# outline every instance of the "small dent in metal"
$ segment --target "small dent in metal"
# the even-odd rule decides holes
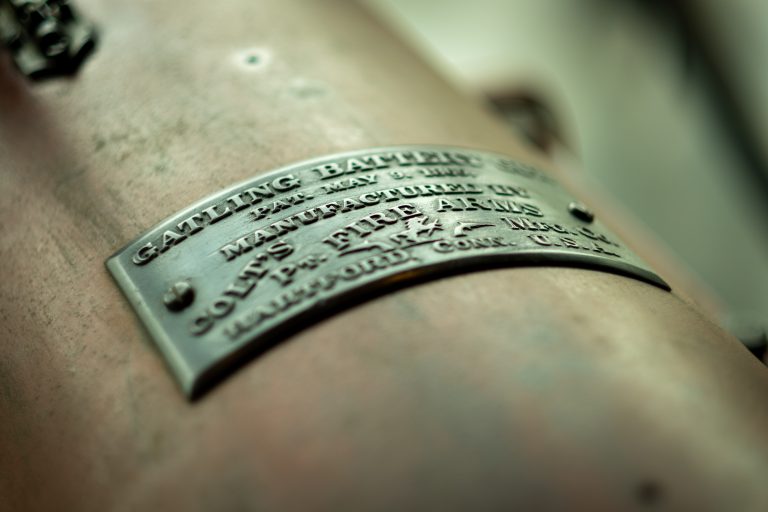
[[[235,63],[242,69],[252,71],[263,69],[268,64],[271,59],[271,55],[267,50],[260,48],[251,48],[236,53],[234,57]]]

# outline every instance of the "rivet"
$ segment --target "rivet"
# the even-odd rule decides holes
[[[577,202],[573,202],[568,205],[568,211],[575,217],[583,222],[590,223],[594,221],[594,213],[590,210],[584,205]]]
[[[167,292],[163,295],[163,302],[168,309],[175,312],[183,310],[193,302],[195,294],[194,289],[191,284],[185,281],[180,281],[171,286]]]

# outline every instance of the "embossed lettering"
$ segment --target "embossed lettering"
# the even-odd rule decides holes
[[[198,376],[212,376],[252,343],[275,340],[288,324],[302,325],[331,308],[343,307],[393,283],[446,270],[451,271],[548,261],[614,270],[664,286],[662,281],[606,231],[599,218],[587,220],[574,217],[568,206],[574,199],[543,172],[494,154],[468,150],[423,146],[370,150],[301,164],[258,177],[209,198],[153,228],[108,262],[109,268],[134,305],[188,391],[195,388]],[[181,311],[163,306],[170,285],[185,283],[194,288],[193,300]]]
[[[187,235],[178,233],[172,230],[166,230],[163,235],[162,240],[162,244],[160,247],[160,251],[163,252],[167,251],[171,247],[179,243],[188,237]]]
[[[140,248],[135,254],[132,259],[133,263],[137,265],[143,265],[147,263],[157,256],[159,253],[158,249],[153,243],[149,242]]]
[[[222,209],[216,205],[210,207],[203,210],[203,213],[208,216],[210,224],[213,224],[226,217],[232,214],[232,210],[228,207],[224,206]]]
[[[203,229],[203,224],[204,220],[201,214],[195,214],[177,224],[177,229],[188,235],[191,235],[196,233]]]
[[[355,235],[362,237],[368,236],[374,231],[381,229],[388,225],[417,216],[424,214],[411,204],[403,204],[392,208],[363,217],[333,232],[321,241],[340,251],[346,249]]]

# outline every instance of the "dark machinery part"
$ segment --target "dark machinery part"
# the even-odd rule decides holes
[[[748,350],[759,359],[768,364],[766,357],[768,353],[768,331],[765,327],[764,323],[758,318],[752,318],[748,316],[738,316],[729,318],[725,321],[724,328],[741,341]]]
[[[750,121],[750,109],[729,71],[725,58],[719,53],[701,13],[702,9],[692,0],[663,0],[633,1],[652,16],[655,23],[665,23],[678,39],[681,52],[681,60],[687,73],[694,75],[700,80],[709,96],[714,113],[719,119],[724,138],[730,142],[743,164],[734,169],[742,171],[745,182],[749,184],[747,190],[755,194],[754,206],[768,213],[768,202],[764,200],[768,193],[768,163],[763,150],[763,142],[755,132]],[[767,228],[768,224],[763,222],[762,227]],[[768,215],[763,215],[763,220],[768,219]]]
[[[96,33],[94,26],[81,18],[68,0],[0,0],[0,40],[8,49],[17,68],[25,75],[34,80],[38,80],[58,76],[74,74],[85,59],[95,47]]]

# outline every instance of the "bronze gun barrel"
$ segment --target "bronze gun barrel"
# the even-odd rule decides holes
[[[665,275],[649,247],[632,247],[673,286],[671,290],[618,273],[552,263],[500,265],[407,284],[300,326],[191,402],[180,392],[156,347],[156,329],[139,318],[103,262],[163,219],[222,189],[299,161],[383,146],[436,145],[502,154],[564,183],[570,180],[544,156],[527,146],[478,101],[453,87],[359,4],[343,0],[179,1],[79,0],[77,8],[99,28],[99,45],[74,77],[30,84],[3,59],[0,80],[0,329],[0,510],[634,510],[654,503],[670,510],[768,510],[768,371],[677,289],[675,276]],[[190,253],[215,227],[207,227],[157,258],[224,259],[217,246]],[[415,212],[402,208],[374,218],[383,232]],[[169,310],[183,308],[192,297],[182,283],[164,301]],[[245,195],[209,210],[207,223],[238,209]],[[322,247],[342,251],[357,232],[350,226]],[[364,214],[334,214],[334,220],[349,226]],[[465,203],[479,212],[492,204],[478,199]],[[433,186],[425,201],[454,190]],[[598,219],[610,220],[610,213],[592,203]],[[273,250],[275,266],[287,248]]]

